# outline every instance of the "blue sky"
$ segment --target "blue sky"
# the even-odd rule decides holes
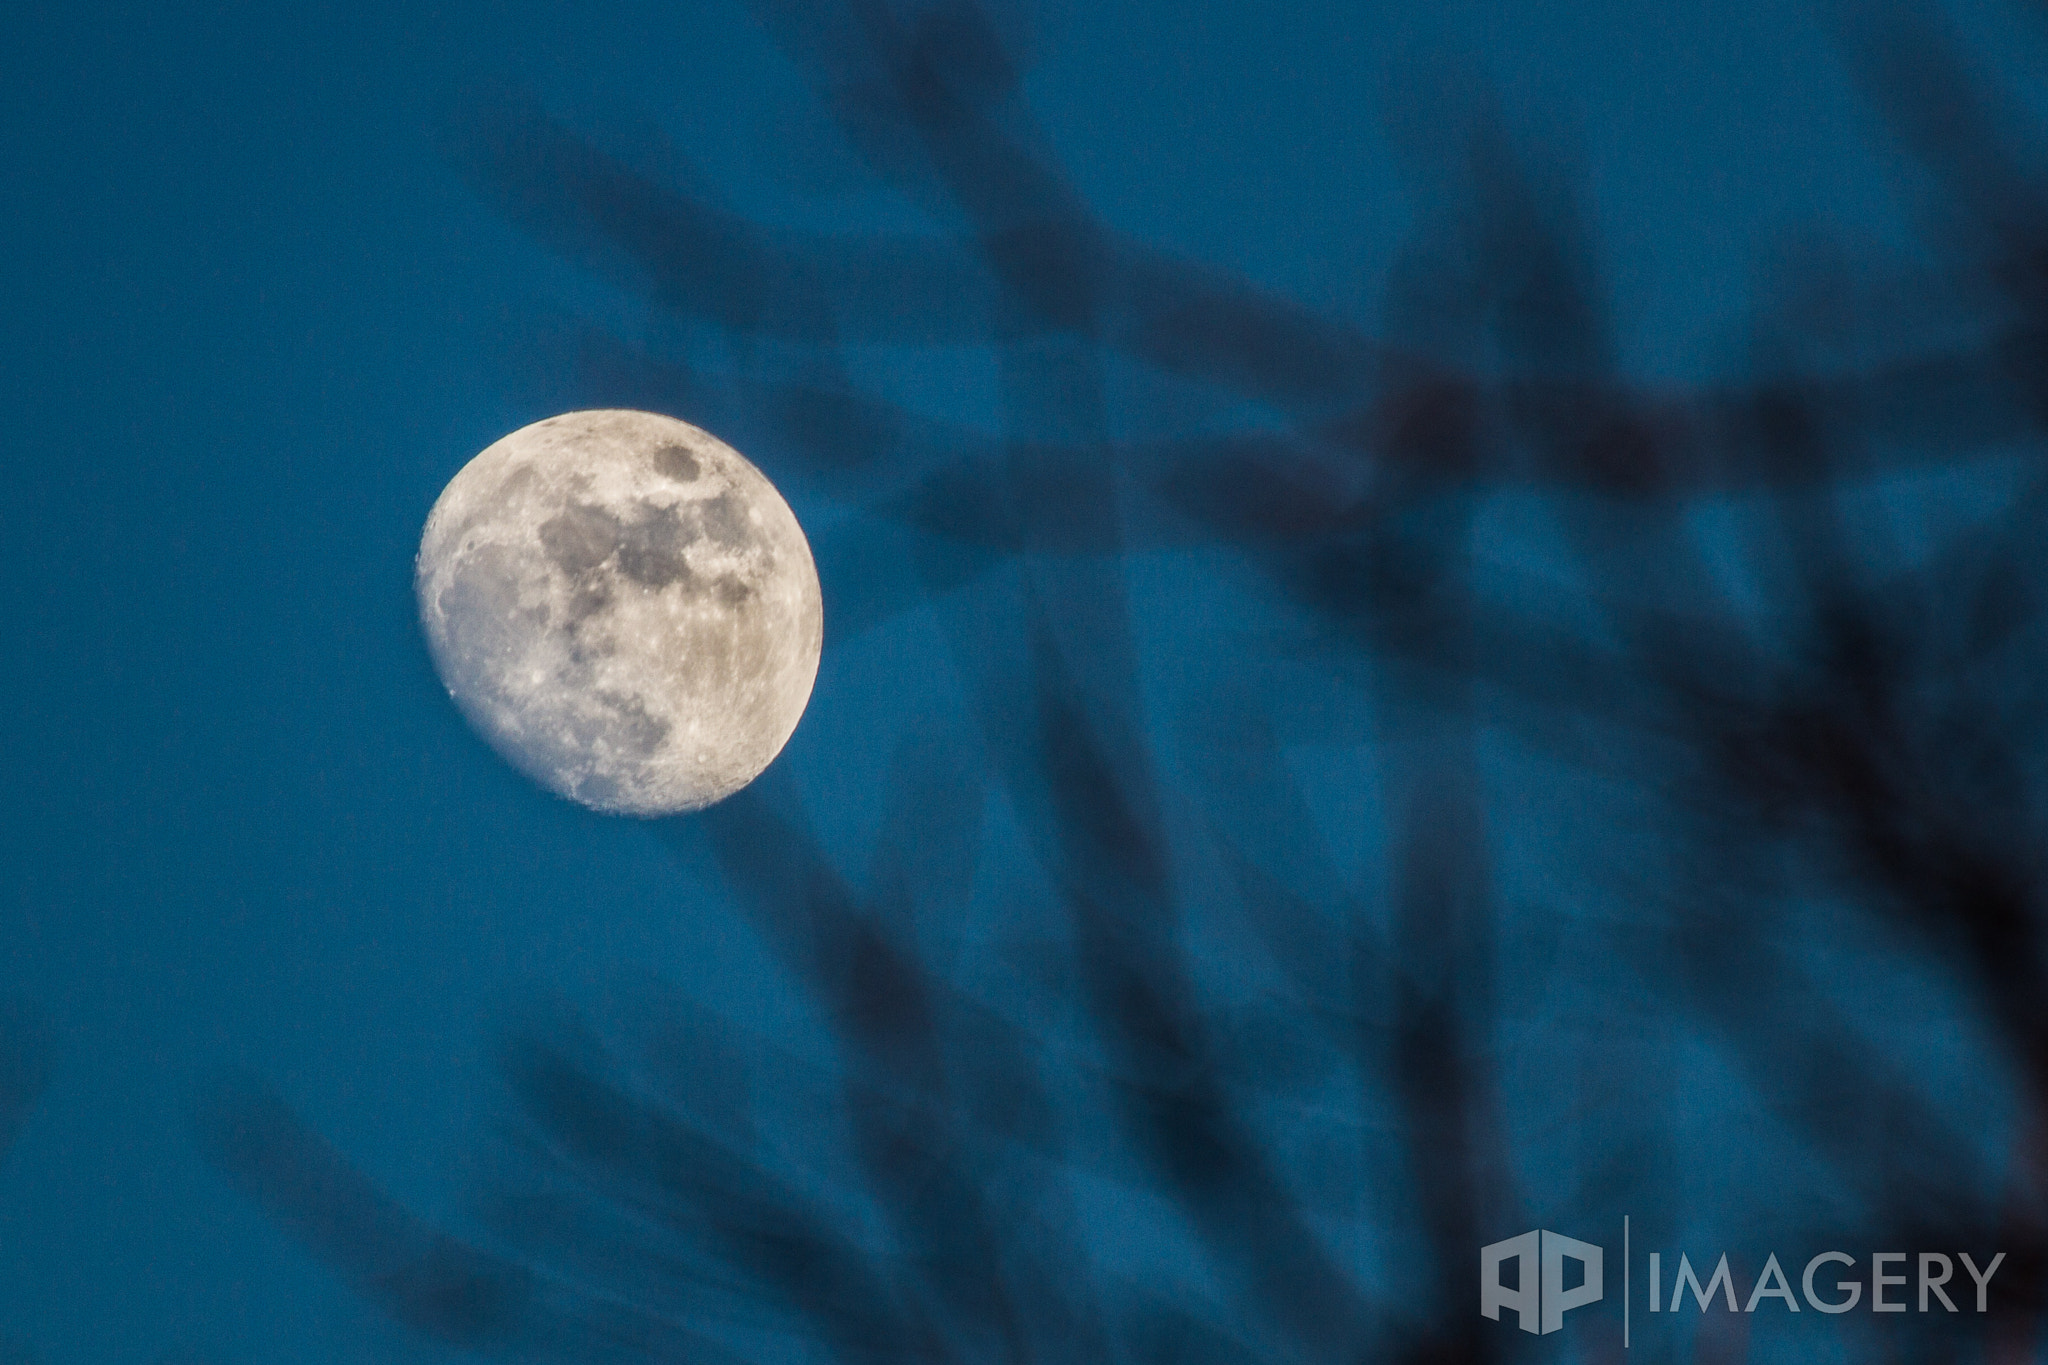
[[[13,6],[0,21],[0,273],[10,490],[0,502],[12,647],[0,655],[6,800],[0,986],[38,1008],[55,1038],[54,1080],[0,1172],[0,1327],[51,1363],[149,1361],[176,1347],[217,1361],[403,1359],[416,1348],[224,1183],[199,1155],[191,1117],[223,1073],[259,1074],[377,1182],[423,1215],[460,1221],[472,1154],[488,1132],[493,1025],[539,998],[565,997],[601,1012],[654,977],[804,1049],[813,1021],[752,928],[647,825],[591,815],[530,786],[466,729],[434,678],[414,619],[410,565],[424,515],[448,477],[491,440],[552,410],[535,336],[551,314],[593,317],[625,336],[665,335],[647,304],[530,241],[473,192],[445,151],[451,118],[502,88],[528,89],[569,125],[761,222],[817,229],[915,228],[918,214],[861,179],[792,69],[734,1],[690,4]],[[1549,0],[1360,4],[1048,0],[1011,29],[1030,62],[1024,96],[1076,187],[1120,233],[1370,326],[1396,252],[1431,212],[1405,168],[1439,153],[1447,89],[1491,87],[1511,125],[1546,139],[1583,174],[1625,373],[1694,381],[1738,365],[1756,264],[1796,230],[1897,247],[1911,240],[1904,171],[1831,51],[1824,21],[1797,5],[1716,0],[1692,6]],[[922,710],[964,714],[935,625],[914,617],[828,645],[812,708],[785,757],[830,849],[860,867],[896,741]],[[1134,561],[1153,686],[1170,691],[1205,620],[1264,609],[1231,588],[1231,565]],[[863,378],[938,417],[993,426],[987,373],[976,360],[875,350],[852,359]],[[1988,76],[2048,69],[2048,27],[1988,0],[1952,12]],[[1371,805],[1333,759],[1304,757],[1327,829],[1369,824]],[[1031,882],[1015,849],[985,873],[984,901]],[[826,493],[792,479],[798,513],[829,523]],[[746,452],[779,480],[776,450]]]

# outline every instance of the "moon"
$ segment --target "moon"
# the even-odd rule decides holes
[[[808,704],[821,652],[823,611],[816,567],[796,516],[768,479],[732,447],[683,420],[637,410],[593,410],[563,414],[523,427],[489,446],[454,476],[427,517],[414,579],[424,631],[439,676],[466,717],[506,759],[548,789],[599,811],[648,817],[701,809],[749,784],[782,750]]]

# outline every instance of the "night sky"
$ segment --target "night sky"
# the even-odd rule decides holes
[[[2048,11],[2013,0],[1924,8],[1539,0],[1332,2],[682,4],[10,6],[0,18],[0,377],[7,397],[0,936],[0,1362],[718,1359],[1103,1361],[1593,1359],[1609,1336],[1538,1340],[1471,1311],[1477,1246],[1541,1227],[1617,1245],[1738,1253],[2004,1248],[2019,1355],[2048,1260],[2042,1132],[2048,596],[2038,545],[2048,428]],[[413,604],[412,561],[427,511],[454,471],[502,434],[561,410],[659,409],[716,431],[775,479],[811,535],[826,593],[826,650],[808,713],[759,789],[703,815],[651,822],[594,815],[532,785],[469,730],[432,671]],[[1746,1338],[1638,1335],[1643,1360],[1982,1358],[1980,1324],[1771,1319]],[[775,1222],[802,1193],[865,1275],[778,1263],[731,1228]],[[658,1134],[689,1130],[692,1178],[652,1184]],[[867,244],[908,240],[900,275],[867,275]],[[1691,445],[1654,414],[1720,414]]]

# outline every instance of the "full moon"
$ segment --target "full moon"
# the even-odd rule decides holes
[[[597,410],[563,414],[527,426],[492,444],[455,475],[428,516],[416,564],[416,588],[424,630],[438,674],[467,718],[510,762],[552,791],[604,812],[653,816],[700,809],[746,786],[775,758],[793,732],[811,694],[822,642],[822,595],[808,543],[791,509],[759,469],[711,434],[675,418],[637,411]]]

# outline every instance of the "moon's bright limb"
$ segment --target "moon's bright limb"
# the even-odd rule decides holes
[[[807,541],[792,511],[765,476],[734,450],[701,429],[666,416],[622,409],[566,413],[522,428],[492,444],[455,475],[429,514],[416,563],[416,586],[424,630],[439,674],[463,712],[507,759],[551,790],[602,811],[650,816],[703,808],[748,784],[779,754],[807,705],[822,648],[822,595]]]

